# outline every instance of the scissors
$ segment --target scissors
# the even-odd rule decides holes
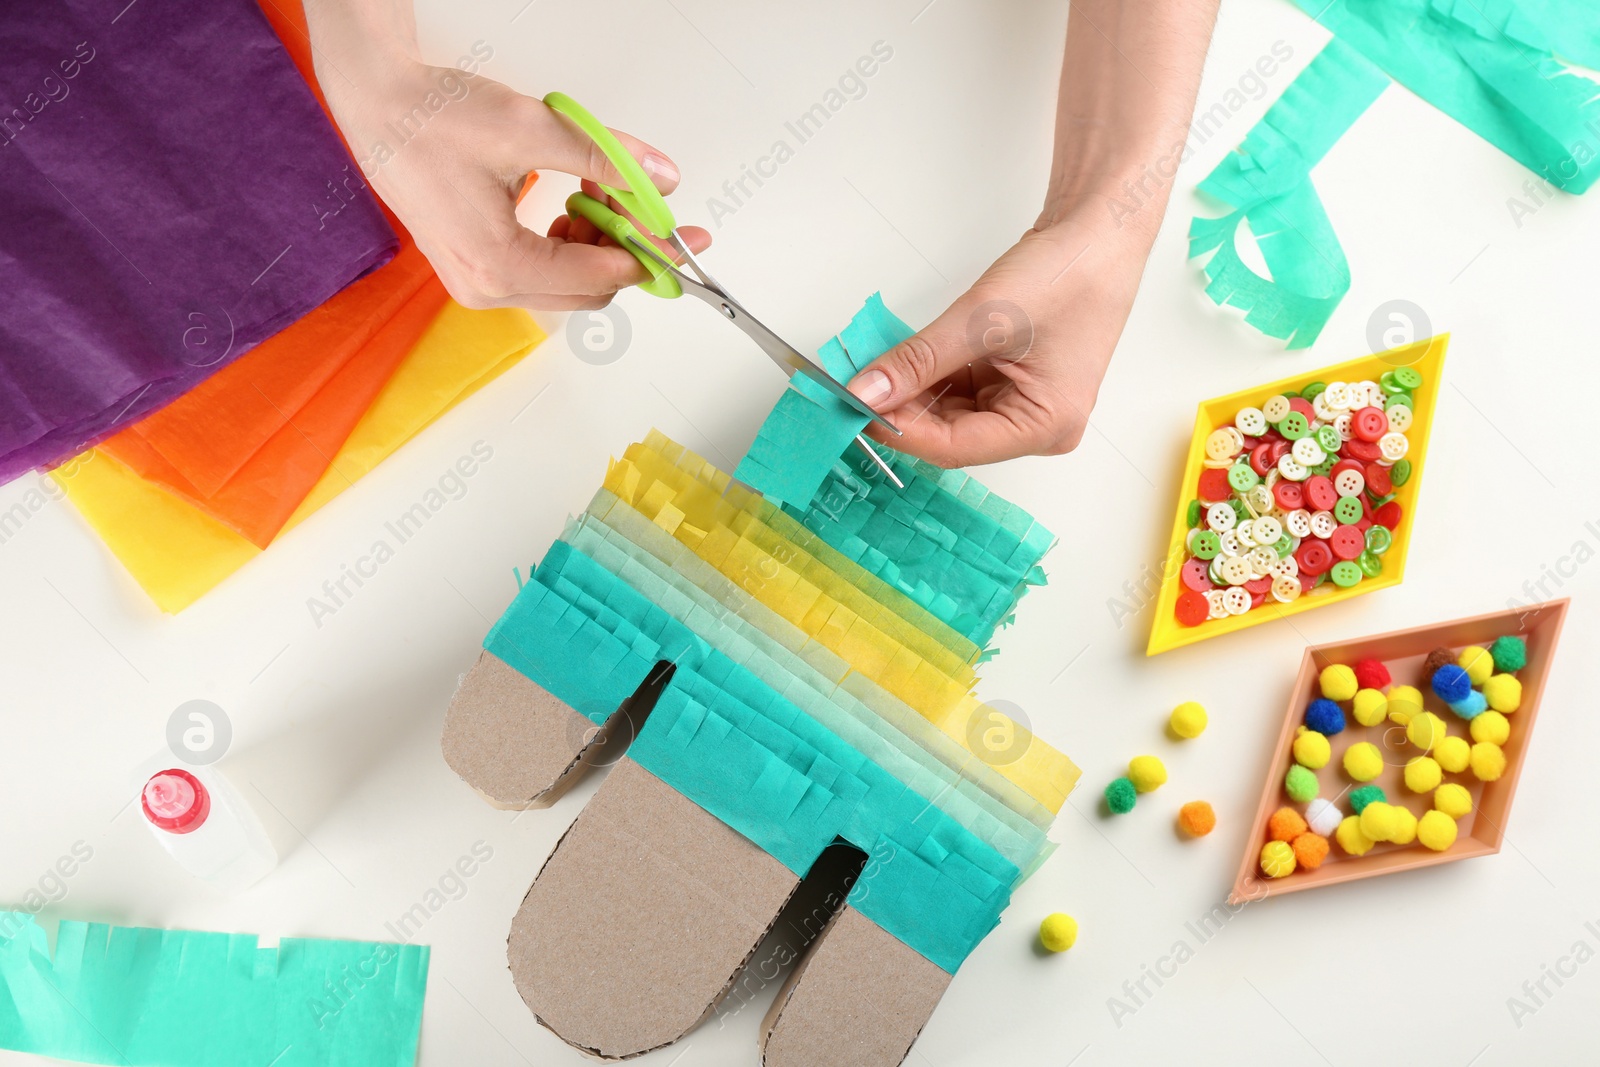
[[[582,191],[570,195],[565,204],[569,217],[586,219],[642,264],[651,276],[637,287],[652,295],[671,299],[686,293],[699,298],[741,329],[783,372],[802,374],[862,415],[897,436],[902,432],[863,402],[824,369],[766,327],[705,270],[679,234],[673,214],[641,166],[608,128],[568,95],[553,91],[544,97],[544,104],[573,121],[599,147],[627,183],[626,189],[601,184],[601,189],[655,236],[669,242],[693,272],[693,277],[679,270],[630,220]],[[905,485],[865,437],[858,433],[854,441],[899,489]]]

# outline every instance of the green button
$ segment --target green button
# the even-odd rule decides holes
[[[1325,425],[1317,429],[1316,436],[1318,443],[1326,453],[1335,453],[1339,451],[1343,443],[1338,432],[1334,427]]]
[[[1289,534],[1284,533],[1273,546],[1273,547],[1280,559],[1285,558],[1293,551],[1293,539]]]
[[[1342,588],[1350,588],[1356,585],[1363,579],[1364,575],[1360,567],[1352,561],[1344,560],[1334,565],[1328,573],[1334,583]]]
[[[1328,476],[1331,472],[1337,461],[1334,455],[1329,454],[1325,456],[1323,461],[1315,465],[1308,467],[1308,475],[1315,475]]]
[[[1391,481],[1394,486],[1402,486],[1408,481],[1412,473],[1412,463],[1406,459],[1401,459],[1394,464],[1391,470]]]
[[[1395,498],[1395,494],[1392,493],[1380,495],[1374,495],[1369,490],[1368,495],[1371,502],[1371,506],[1375,509],[1389,502]]]
[[[1278,423],[1278,431],[1287,440],[1294,441],[1306,437],[1310,431],[1309,422],[1302,413],[1293,411]]]
[[[1187,524],[1191,529],[1199,525],[1203,511],[1202,505],[1198,499],[1192,499],[1188,506],[1187,517]]]
[[[1208,569],[1208,576],[1214,585],[1221,586],[1227,586],[1226,582],[1222,577],[1219,569],[1223,559],[1219,557],[1213,559]]]
[[[1230,468],[1228,475],[1228,481],[1234,490],[1241,493],[1248,491],[1260,482],[1260,477],[1248,463],[1237,463]]]
[[[1375,555],[1381,555],[1387,552],[1392,543],[1392,535],[1386,527],[1376,523],[1369,527],[1366,533],[1366,546],[1368,553]]]
[[[1377,555],[1369,550],[1361,554],[1355,562],[1361,571],[1366,577],[1373,578],[1378,577],[1382,571],[1382,564]]]
[[[1422,385],[1424,381],[1423,376],[1411,366],[1396,368],[1393,373],[1395,383],[1408,390],[1416,389]]]
[[[1393,395],[1386,398],[1385,411],[1398,406],[1414,410],[1412,398],[1409,394],[1404,393]]]
[[[1190,544],[1190,548],[1194,556],[1203,560],[1210,560],[1215,558],[1221,550],[1220,535],[1208,529],[1197,533]]]
[[[1315,398],[1325,391],[1327,387],[1326,383],[1319,381],[1314,381],[1306,386],[1300,393],[1301,398],[1309,402],[1313,402]]]
[[[1395,381],[1394,372],[1392,370],[1384,372],[1380,377],[1379,386],[1383,392],[1392,396],[1393,395],[1404,392],[1405,388]]]
[[[1365,513],[1359,498],[1346,496],[1339,499],[1333,511],[1334,516],[1341,524],[1352,525],[1360,521]]]

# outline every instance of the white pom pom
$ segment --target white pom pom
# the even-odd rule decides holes
[[[1325,837],[1330,837],[1334,834],[1343,818],[1341,811],[1334,803],[1324,798],[1318,797],[1309,802],[1305,815],[1308,825],[1313,832]]]

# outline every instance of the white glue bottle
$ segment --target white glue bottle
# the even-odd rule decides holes
[[[228,779],[210,766],[170,766],[149,776],[142,789],[140,805],[145,822],[168,853],[189,872],[227,892],[238,892],[257,882],[277,865],[277,854],[258,817]]]

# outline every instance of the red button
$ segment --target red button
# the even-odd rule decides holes
[[[1244,583],[1244,588],[1254,596],[1262,594],[1270,590],[1273,580],[1269,575]]]
[[[1365,540],[1360,530],[1352,525],[1339,525],[1328,540],[1333,554],[1342,560],[1352,560],[1361,555],[1365,548]]]
[[[1315,422],[1317,418],[1313,405],[1308,401],[1300,397],[1292,397],[1290,401],[1291,410],[1301,413],[1309,422]]]
[[[1252,451],[1262,443],[1261,437],[1243,436],[1242,447],[1242,451]]]
[[[1207,561],[1197,558],[1190,558],[1181,569],[1181,581],[1188,589],[1203,593],[1214,588],[1214,584],[1209,578]]]
[[[1265,601],[1266,597],[1266,592],[1252,593],[1252,610],[1261,607]]]
[[[1363,472],[1367,488],[1371,493],[1382,496],[1392,492],[1393,488],[1391,476],[1388,468],[1378,463],[1368,463],[1365,467]]]
[[[1352,439],[1344,444],[1344,451],[1354,458],[1367,462],[1379,460],[1382,455],[1380,448],[1374,443],[1356,439]]]
[[[1198,496],[1202,503],[1209,504],[1215,503],[1228,499],[1231,494],[1231,487],[1228,481],[1228,471],[1224,468],[1208,468],[1201,473],[1198,482]]]
[[[1388,528],[1392,531],[1397,528],[1402,518],[1402,510],[1397,501],[1391,501],[1377,509],[1373,516],[1373,521]]]
[[[1258,445],[1252,450],[1250,461],[1252,467],[1258,475],[1264,476],[1272,469],[1273,461],[1270,456],[1272,445],[1263,443]]]
[[[1185,591],[1178,596],[1175,606],[1175,615],[1179,622],[1186,626],[1195,626],[1206,621],[1209,616],[1209,603],[1199,592]]]
[[[1352,429],[1356,437],[1366,442],[1375,442],[1388,432],[1388,422],[1386,414],[1382,409],[1372,406],[1368,406],[1357,411],[1352,418]]]
[[[1331,510],[1338,502],[1338,493],[1327,476],[1315,475],[1307,479],[1304,488],[1304,498],[1314,510],[1325,511]]]
[[[1278,506],[1286,511],[1298,510],[1304,506],[1304,495],[1302,487],[1299,483],[1284,480],[1280,480],[1275,485],[1273,491],[1275,500]]]
[[[1334,564],[1333,556],[1326,543],[1319,539],[1312,538],[1305,540],[1295,554],[1302,572],[1315,576],[1326,572]]]

